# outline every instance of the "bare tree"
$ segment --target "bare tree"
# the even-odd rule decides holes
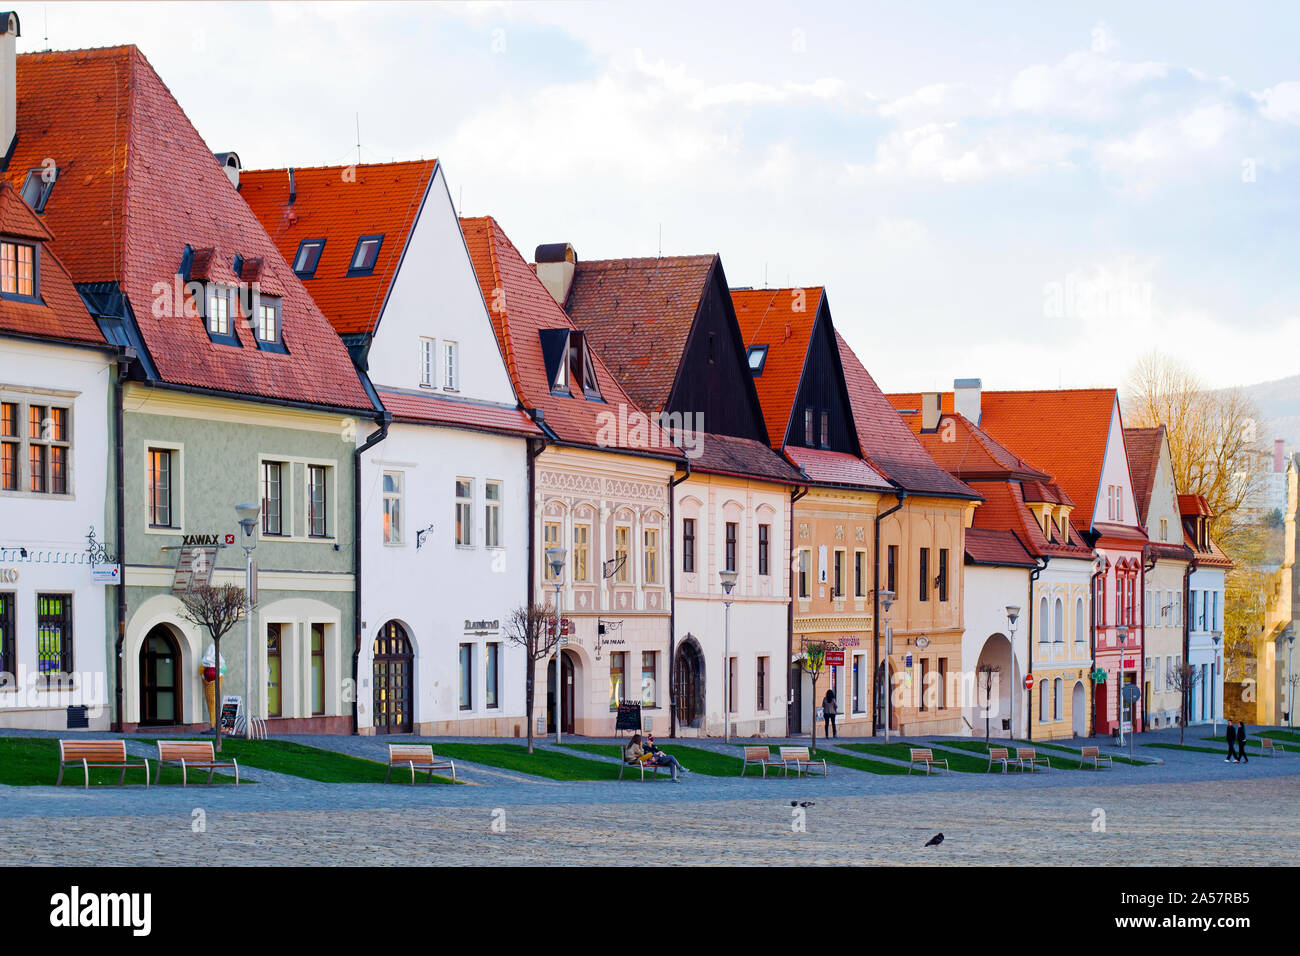
[[[229,584],[218,587],[201,585],[179,597],[184,609],[184,616],[193,623],[208,630],[215,648],[216,677],[215,697],[217,704],[213,718],[214,722],[215,752],[221,752],[220,706],[221,702],[221,663],[220,646],[221,638],[243,618],[245,612],[246,592],[241,586]]]
[[[1199,668],[1191,664],[1184,662],[1174,668],[1170,676],[1172,688],[1180,694],[1180,747],[1185,741],[1185,728],[1190,716],[1192,693],[1194,689],[1201,681],[1201,672]]]
[[[995,675],[1001,674],[1001,667],[987,662],[978,665],[977,672],[985,690],[986,734],[986,750],[988,749],[990,738],[991,703],[991,696]],[[1014,736],[1014,728],[1011,728],[1011,735]]]
[[[558,629],[555,616],[549,606],[539,603],[532,603],[512,610],[506,624],[505,633],[508,642],[523,648],[528,661],[526,668],[526,713],[528,752],[533,753],[534,730],[533,717],[534,709],[536,664],[548,658],[557,646]],[[558,695],[560,687],[560,674],[557,666],[556,689]]]
[[[825,653],[826,647],[824,642],[813,641],[804,643],[804,654],[802,662],[802,669],[812,677],[813,692],[815,697],[818,677],[825,668]],[[810,753],[816,753],[816,730],[817,724],[815,704],[812,723]]]

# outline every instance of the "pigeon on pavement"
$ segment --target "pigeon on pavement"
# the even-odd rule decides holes
[[[944,835],[940,832],[930,839],[925,845],[927,847],[940,845],[944,840]]]

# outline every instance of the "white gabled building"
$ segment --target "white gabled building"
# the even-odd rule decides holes
[[[1179,494],[1178,499],[1186,545],[1194,554],[1194,569],[1188,578],[1184,600],[1186,611],[1185,642],[1187,662],[1195,669],[1196,676],[1189,703],[1188,724],[1211,723],[1224,720],[1224,612],[1226,572],[1232,567],[1232,562],[1209,534],[1209,521],[1213,516],[1205,498],[1199,495]]]
[[[541,432],[518,405],[440,166],[430,161],[242,173],[240,189],[368,376],[391,419],[387,425],[355,437],[363,451],[360,478],[360,652],[357,664],[358,730],[363,734],[414,732],[429,735],[522,736],[524,729],[525,654],[505,638],[509,614],[528,600],[529,508],[529,445]]]

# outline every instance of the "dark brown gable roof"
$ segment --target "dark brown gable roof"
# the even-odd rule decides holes
[[[1124,438],[1139,519],[1145,527],[1164,434],[1164,425],[1151,428],[1124,428]]]
[[[566,308],[577,327],[588,331],[593,340],[593,350],[640,408],[653,415],[662,410],[669,399],[716,255],[657,257],[578,261]]]

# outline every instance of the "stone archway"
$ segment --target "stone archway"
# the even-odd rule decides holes
[[[1009,723],[1012,719],[1014,689],[1017,685],[1017,676],[1010,640],[1002,633],[994,633],[987,638],[978,656],[975,672],[975,692],[970,720],[975,734],[982,734],[986,729],[993,736],[1007,735],[1014,732]],[[988,676],[980,669],[987,666],[998,668],[992,679],[991,695],[986,682]],[[1008,728],[1004,729],[1003,720],[1008,721]]]

